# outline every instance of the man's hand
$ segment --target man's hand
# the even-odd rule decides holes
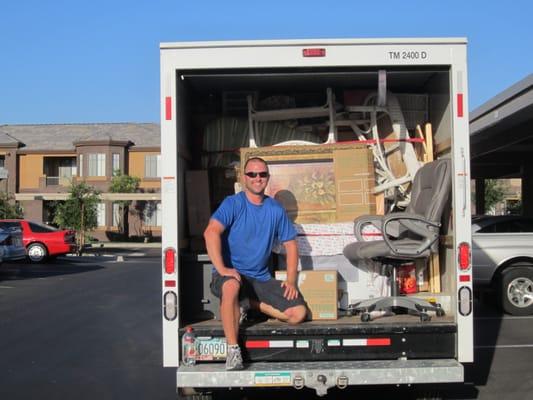
[[[241,277],[238,271],[234,268],[225,268],[222,272],[221,274],[222,276],[226,276],[234,278],[239,282],[241,283]]]
[[[284,297],[288,300],[292,300],[297,298],[299,294],[295,284],[290,283],[286,281],[281,282],[281,286],[285,288],[284,295]]]

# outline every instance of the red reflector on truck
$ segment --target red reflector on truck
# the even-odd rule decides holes
[[[165,119],[167,120],[171,120],[172,118],[172,100],[170,96],[165,98]]]
[[[306,49],[303,49],[303,56],[306,57],[325,57],[326,55],[326,49],[322,48],[310,48]]]
[[[470,275],[460,275],[459,279],[461,283],[462,282],[470,282],[471,278]]]
[[[165,283],[165,287],[176,287],[176,281],[170,280],[166,280]]]
[[[463,98],[463,94],[462,93],[458,93],[460,94],[457,94],[457,111],[458,117],[463,117],[464,113],[463,107],[464,108]]]
[[[360,338],[358,339],[343,339],[342,345],[346,347],[355,347],[362,346],[360,347],[373,346],[391,346],[391,338]]]
[[[173,274],[175,271],[175,257],[176,251],[172,248],[166,248],[164,252],[164,262],[165,272],[168,274]]]
[[[293,348],[295,343],[291,340],[249,340],[245,342],[245,348],[257,348],[255,349],[264,348]]]
[[[367,339],[367,345],[370,346],[387,346],[391,345],[391,340],[388,338],[379,338],[375,339]]]
[[[458,254],[459,268],[462,270],[466,270],[470,268],[470,247],[468,243],[464,242],[460,244],[459,243]]]

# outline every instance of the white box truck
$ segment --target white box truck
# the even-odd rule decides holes
[[[473,362],[472,274],[470,262],[470,209],[467,56],[465,38],[399,39],[290,40],[164,43],[160,44],[161,82],[162,269],[162,317],[164,366],[176,368],[178,396],[204,398],[216,388],[310,387],[323,396],[330,388],[357,385],[414,385],[464,381],[463,363]],[[300,132],[313,133],[313,123],[322,124],[329,143],[339,141],[338,127],[343,124],[337,116],[346,106],[346,92],[365,93],[376,92],[375,101],[361,110],[368,112],[388,95],[405,94],[402,105],[406,128],[413,138],[415,126],[408,121],[408,115],[430,124],[435,156],[452,160],[452,195],[449,222],[440,237],[439,289],[424,296],[440,302],[445,311],[445,317],[422,321],[418,318],[383,318],[365,322],[346,313],[331,321],[308,321],[296,326],[268,321],[242,325],[240,334],[244,348],[245,370],[227,372],[224,366],[225,340],[218,314],[218,304],[209,291],[211,268],[206,252],[202,250],[202,238],[191,235],[191,227],[197,225],[194,213],[213,211],[221,197],[233,188],[224,185],[229,169],[222,173],[211,166],[230,164],[243,142],[235,138],[244,133],[250,146],[269,144],[267,128],[257,128],[251,108],[284,109],[273,116],[265,112],[262,119],[289,119],[290,108],[297,109],[293,121],[307,120]],[[181,337],[189,325],[196,336],[198,358],[195,365],[184,365],[181,360]],[[209,181],[189,177],[194,170],[209,170]],[[207,185],[208,195],[195,196],[194,185]],[[322,102],[326,105],[322,112],[314,106]]]

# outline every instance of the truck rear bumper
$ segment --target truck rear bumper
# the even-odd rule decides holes
[[[463,366],[454,359],[438,359],[423,360],[359,361],[311,362],[258,362],[245,365],[245,369],[240,371],[226,371],[224,363],[201,364],[193,366],[184,366],[177,369],[177,387],[210,388],[245,387],[291,387],[300,388],[304,386],[317,390],[318,394],[324,394],[328,389],[336,386],[341,387],[351,385],[412,384],[463,382],[464,378]]]

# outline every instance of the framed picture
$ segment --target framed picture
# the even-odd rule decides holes
[[[371,151],[364,145],[345,144],[298,146],[277,146],[257,148],[241,148],[241,170],[249,158],[260,157],[268,163],[271,176],[265,193],[278,200],[284,207],[293,221],[297,223],[327,223],[351,221],[358,215],[375,214],[375,201],[372,192],[374,185],[374,171]]]

